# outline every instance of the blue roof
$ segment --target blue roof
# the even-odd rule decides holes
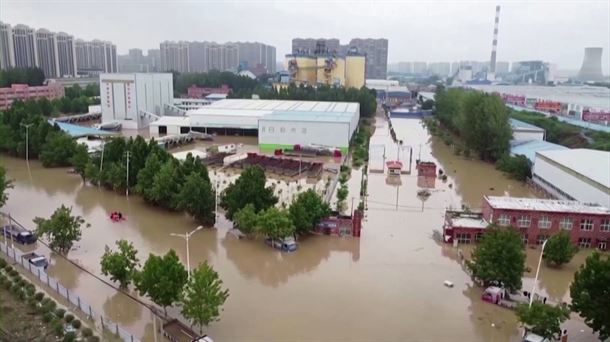
[[[536,152],[540,151],[557,150],[565,150],[569,148],[559,145],[545,141],[539,140],[530,140],[528,141],[519,141],[515,142],[511,147],[510,152],[511,155],[524,155],[529,159],[531,163],[534,163],[535,157]]]
[[[71,136],[74,137],[92,136],[113,135],[117,132],[111,132],[89,127],[80,126],[72,124],[50,120],[49,119],[49,123],[53,125],[54,124],[59,126],[59,128]]]
[[[544,131],[544,129],[534,125],[518,120],[511,118],[509,118],[510,125],[513,127],[517,128],[532,129],[530,130]]]

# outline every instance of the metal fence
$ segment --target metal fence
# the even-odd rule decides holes
[[[87,316],[87,318],[103,329],[111,332],[125,342],[139,342],[138,339],[117,324],[99,314],[95,313],[92,307],[88,304],[78,295],[62,285],[59,281],[49,275],[41,268],[32,266],[27,259],[21,257],[25,254],[15,248],[9,247],[5,239],[5,243],[0,244],[0,250],[6,255],[32,274],[51,289],[60,295],[73,305],[73,308],[79,310]]]

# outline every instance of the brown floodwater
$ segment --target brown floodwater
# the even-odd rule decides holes
[[[288,254],[274,251],[259,240],[238,240],[229,234],[230,223],[222,218],[215,229],[205,229],[195,234],[190,241],[190,262],[193,267],[206,259],[217,270],[230,292],[219,322],[212,323],[207,332],[217,341],[275,341],[298,340],[321,341],[373,340],[378,341],[519,341],[519,325],[513,312],[481,301],[481,289],[475,286],[462,268],[456,248],[438,242],[435,238],[441,230],[444,208],[460,207],[462,203],[474,208],[479,206],[483,194],[523,196],[535,196],[531,189],[520,183],[507,179],[488,164],[455,156],[449,147],[429,136],[418,120],[398,119],[392,122],[399,139],[413,148],[414,161],[421,151],[421,160],[435,161],[448,175],[448,181],[418,179],[415,173],[390,178],[383,174],[370,173],[368,180],[367,210],[361,239],[313,236],[302,239],[298,252]],[[173,248],[186,264],[185,241],[168,234],[191,231],[198,224],[186,215],[148,206],[137,196],[128,197],[84,184],[78,176],[67,173],[67,169],[45,169],[39,164],[2,156],[0,162],[14,181],[15,188],[9,191],[9,200],[3,209],[23,224],[33,227],[32,220],[35,216],[47,217],[62,203],[72,207],[74,213],[82,215],[92,226],[83,230],[83,237],[69,254],[69,258],[96,274],[100,274],[99,260],[105,245],[112,245],[116,239],[126,239],[133,242],[142,261],[149,253],[162,254]],[[116,291],[38,244],[37,249],[52,258],[49,272],[69,288],[82,295],[96,311],[117,322],[143,341],[153,341],[152,315],[148,310],[124,294]],[[571,263],[559,270],[542,267],[538,284],[540,291],[554,301],[569,301],[569,285],[575,271],[588,253],[580,252]],[[289,202],[297,192],[310,187],[320,191],[326,181],[308,182],[304,180],[270,180],[283,202]],[[566,325],[572,341],[595,341],[594,335],[575,314]],[[348,208],[353,196],[357,206],[361,171],[355,169],[349,182]],[[212,179],[226,185],[237,176],[236,171],[211,173]],[[127,217],[126,221],[112,224],[107,213],[120,209]],[[375,134],[389,138],[386,121],[379,117]],[[528,249],[527,265],[535,269],[539,251]],[[423,186],[432,188],[429,198],[418,198],[417,190]],[[524,275],[524,287],[532,287],[533,273]],[[445,279],[454,282],[453,289],[442,286]],[[472,246],[460,246],[466,256]],[[179,309],[169,309],[170,314],[179,316]]]

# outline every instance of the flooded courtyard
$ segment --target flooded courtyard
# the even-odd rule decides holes
[[[193,266],[206,259],[216,269],[230,293],[219,322],[212,323],[207,332],[217,341],[284,341],[288,340],[333,341],[519,341],[519,324],[513,312],[481,301],[481,289],[476,287],[462,268],[456,248],[442,243],[435,238],[442,229],[444,209],[457,208],[464,204],[477,209],[484,194],[532,197],[537,195],[524,184],[506,178],[489,164],[454,155],[451,148],[431,137],[418,119],[397,119],[392,122],[398,138],[413,148],[413,160],[434,161],[449,176],[446,181],[434,179],[430,197],[423,199],[416,195],[423,181],[414,174],[401,176],[399,180],[380,173],[369,173],[367,209],[361,239],[315,236],[301,239],[299,251],[290,254],[274,251],[259,240],[238,240],[228,234],[231,224],[222,218],[215,229],[206,229],[195,234],[190,241],[190,262]],[[119,238],[132,241],[143,261],[149,253],[162,254],[173,248],[186,264],[185,240],[168,235],[191,231],[197,224],[187,215],[149,206],[138,196],[125,196],[84,184],[79,176],[67,173],[67,169],[45,169],[37,162],[30,162],[29,168],[24,160],[1,156],[0,163],[5,167],[15,187],[9,191],[9,200],[3,209],[24,225],[33,228],[32,218],[47,217],[62,203],[73,207],[73,213],[81,215],[93,226],[83,230],[82,239],[69,254],[69,258],[94,274],[100,275],[99,261],[106,245],[112,246]],[[91,305],[144,341],[153,341],[152,314],[143,306],[60,257],[52,254],[49,272],[67,287],[85,297]],[[553,301],[569,301],[569,285],[575,271],[586,257],[587,252],[581,252],[561,270],[542,267],[538,288]],[[572,341],[596,341],[581,319],[572,314],[572,320],[565,324]],[[280,182],[277,186],[285,189],[283,201],[289,202],[297,187],[323,187],[325,178],[315,183]],[[359,184],[362,171],[353,171],[350,183],[349,205],[353,196],[358,204],[357,188],[352,183]],[[379,117],[375,135],[391,142],[386,120]],[[107,213],[120,209],[127,217],[126,221],[112,224]],[[527,249],[527,265],[535,269],[539,250]],[[524,288],[532,288],[534,274],[525,273]],[[445,279],[454,282],[453,289],[442,286]],[[49,252],[39,243],[36,248],[48,256]],[[460,246],[467,256],[472,246]],[[170,314],[177,316],[179,309],[171,309]],[[216,175],[211,171],[211,179],[216,182]]]

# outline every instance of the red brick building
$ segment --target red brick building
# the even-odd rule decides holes
[[[26,84],[12,84],[11,87],[0,88],[0,109],[5,109],[11,106],[14,101],[19,100],[24,101],[30,99],[35,99],[44,97],[50,100],[64,97],[64,87],[60,84],[51,82],[47,85],[41,86],[29,86]]]
[[[187,96],[190,98],[203,98],[211,94],[227,94],[232,90],[228,85],[224,84],[219,88],[202,87],[198,87],[198,86],[194,84],[187,88]]]
[[[588,248],[592,247],[607,250],[610,243],[610,209],[601,206],[585,204],[575,201],[506,197],[484,196],[481,212],[470,213],[453,211],[447,211],[445,215],[445,221],[443,229],[445,242],[450,242],[467,243],[479,241],[488,224],[494,223],[500,226],[512,226],[520,230],[524,244],[540,244],[551,236],[562,230],[568,231],[574,244],[582,248]]]

